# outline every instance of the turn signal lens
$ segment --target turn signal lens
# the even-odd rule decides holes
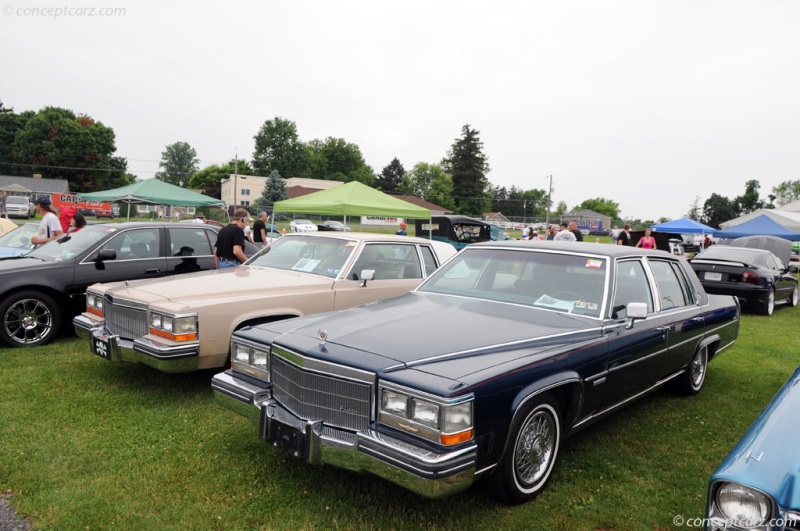
[[[470,429],[465,431],[454,434],[441,434],[440,441],[442,445],[453,445],[468,441],[472,439],[474,430]]]

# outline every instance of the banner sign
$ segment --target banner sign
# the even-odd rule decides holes
[[[65,206],[73,207],[79,209],[88,209],[98,211],[107,211],[111,213],[112,209],[111,203],[106,202],[88,201],[82,199],[78,199],[76,195],[72,194],[59,194],[55,193],[51,195],[51,199],[53,207],[58,208]]]
[[[361,224],[364,225],[387,226],[398,226],[403,220],[402,218],[386,217],[365,216],[361,216]]]

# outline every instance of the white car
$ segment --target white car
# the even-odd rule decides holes
[[[290,232],[314,232],[318,231],[317,225],[306,219],[298,219],[290,221]]]
[[[8,196],[6,199],[6,206],[8,217],[19,217],[28,219],[35,214],[35,208],[34,204],[30,202],[28,198],[23,196]]]

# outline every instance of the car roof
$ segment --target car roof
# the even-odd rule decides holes
[[[202,227],[208,227],[216,231],[219,227],[209,224],[187,224],[175,222],[140,222],[132,221],[130,222],[118,222],[114,223],[110,222],[102,223],[92,223],[91,227],[105,227],[119,229],[117,230],[132,228],[172,227],[195,229]]]
[[[424,238],[382,233],[345,232],[324,232],[300,233],[288,233],[283,237],[318,238],[333,238],[349,240],[372,241],[393,241],[409,243],[421,243],[430,244],[432,241]]]
[[[499,240],[501,241],[484,242],[468,245],[464,250],[472,248],[491,247],[509,248],[518,249],[522,248],[526,249],[559,250],[567,252],[585,253],[618,258],[636,256],[673,257],[671,253],[660,250],[650,250],[627,246],[604,243],[574,242],[539,240]]]

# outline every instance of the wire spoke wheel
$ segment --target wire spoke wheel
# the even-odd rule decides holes
[[[547,473],[555,452],[556,436],[555,424],[552,416],[544,410],[539,410],[528,418],[518,437],[514,453],[515,471],[521,483],[527,486],[533,485],[540,481]]]
[[[690,371],[691,384],[693,389],[698,390],[702,387],[706,375],[707,367],[707,348],[704,347],[695,355],[691,362]]]

